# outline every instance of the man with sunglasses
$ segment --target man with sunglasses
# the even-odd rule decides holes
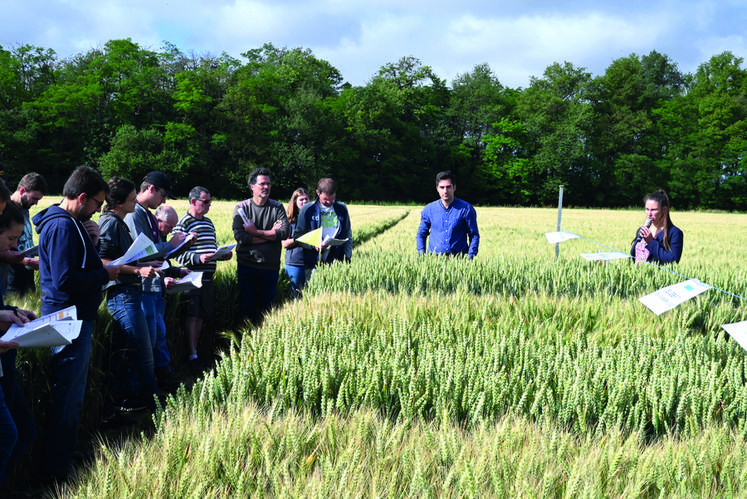
[[[191,247],[176,258],[179,263],[192,271],[202,272],[201,286],[185,292],[183,298],[188,360],[189,368],[193,374],[199,375],[209,366],[198,357],[197,346],[203,323],[210,320],[213,316],[214,294],[213,276],[216,270],[216,260],[215,254],[218,248],[215,227],[212,221],[206,216],[211,207],[212,197],[208,189],[197,185],[189,193],[189,208],[173,229],[173,233],[193,233],[197,236]],[[228,253],[216,259],[228,260],[232,258],[233,252]]]

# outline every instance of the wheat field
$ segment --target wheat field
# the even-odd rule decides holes
[[[581,259],[579,253],[629,249],[636,228],[643,220],[642,210],[564,210],[562,228],[584,237],[562,243],[558,257],[543,233],[556,230],[557,210],[538,208],[477,208],[482,243],[476,260],[416,255],[415,238],[420,208],[351,205],[350,212],[356,244],[352,264],[336,264],[316,271],[301,300],[289,301],[273,311],[261,328],[234,332],[236,341],[218,366],[188,392],[180,391],[156,417],[157,433],[121,443],[101,441],[98,462],[76,484],[57,491],[63,497],[737,497],[747,494],[747,366],[744,350],[724,333],[720,325],[745,320],[746,275],[740,263],[747,257],[747,214],[675,212],[671,218],[686,234],[682,264],[665,269],[618,260],[602,264]],[[639,302],[637,298],[688,278],[696,278],[717,287],[658,317]],[[209,215],[217,225],[220,244],[231,243],[230,222],[233,202],[215,202]],[[233,270],[230,262],[220,269],[230,280]]]

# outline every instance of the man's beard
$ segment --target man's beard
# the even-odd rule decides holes
[[[24,210],[28,210],[31,208],[31,204],[30,203],[26,197],[21,197],[21,206]]]

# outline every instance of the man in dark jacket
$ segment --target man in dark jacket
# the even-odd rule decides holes
[[[75,305],[77,309],[77,318],[83,322],[79,336],[69,345],[53,348],[49,368],[50,396],[44,426],[41,470],[51,479],[65,481],[73,470],[72,457],[76,447],[78,425],[86,386],[92,341],[93,322],[98,316],[97,312],[102,299],[102,286],[118,277],[120,266],[103,266],[85,224],[94,213],[100,211],[109,189],[106,182],[99,173],[87,166],[81,166],[74,171],[63,188],[64,198],[59,206],[52,206],[37,214],[33,220],[39,235],[39,259],[40,285],[42,294],[41,313],[47,315]]]
[[[351,225],[348,210],[345,204],[336,200],[336,183],[330,178],[323,178],[318,183],[316,192],[318,197],[315,202],[304,205],[299,214],[297,223],[296,236],[297,240],[307,233],[319,228],[323,229],[319,246],[313,245],[304,245],[304,259],[308,278],[318,262],[323,263],[330,263],[334,261],[351,262],[353,245]],[[333,239],[341,241],[345,243],[332,245],[327,243]]]

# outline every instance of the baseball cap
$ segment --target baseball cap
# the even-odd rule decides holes
[[[158,171],[154,171],[149,173],[145,176],[144,181],[155,186],[164,190],[170,199],[176,199],[172,191],[172,187],[171,182],[169,178],[165,173]]]

